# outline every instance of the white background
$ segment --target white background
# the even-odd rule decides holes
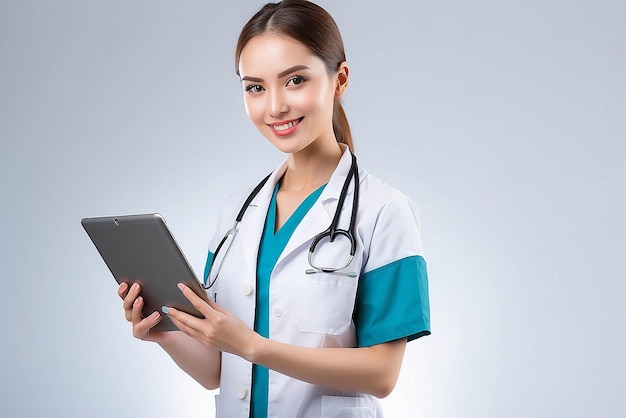
[[[383,401],[389,417],[621,417],[625,416],[626,213],[626,58],[626,3],[619,1],[321,1],[335,17],[343,33],[352,75],[345,103],[362,167],[413,197],[420,209],[430,277],[433,335],[410,343],[396,391]],[[3,318],[0,369],[0,414],[4,417],[213,417],[212,395],[179,370],[157,346],[134,340],[123,317],[114,281],[80,225],[81,217],[156,211],[162,212],[197,273],[201,272],[220,201],[230,193],[253,185],[283,158],[247,121],[232,58],[239,29],[264,2],[0,0],[0,272]]]

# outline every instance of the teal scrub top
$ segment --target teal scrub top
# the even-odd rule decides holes
[[[280,186],[280,181],[275,187],[268,211],[259,249],[257,263],[257,279],[255,331],[264,337],[269,338],[269,298],[270,276],[280,256],[296,228],[319,197],[326,185],[322,186],[308,196],[298,207],[286,222],[275,233],[276,217],[276,196]],[[269,371],[266,367],[255,364],[253,365],[252,380],[251,417],[266,417],[268,408]]]

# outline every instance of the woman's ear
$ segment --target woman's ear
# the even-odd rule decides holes
[[[339,69],[335,77],[336,84],[335,91],[335,96],[334,94],[335,99],[341,98],[345,92],[348,86],[349,69],[345,61],[340,64]]]

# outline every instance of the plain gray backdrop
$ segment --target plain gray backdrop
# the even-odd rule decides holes
[[[351,72],[349,88],[344,100],[362,167],[413,197],[420,209],[430,278],[433,335],[409,344],[396,391],[383,402],[389,417],[546,417],[623,417],[626,413],[626,333],[626,241],[626,86],[626,3],[622,1],[325,1],[319,2],[334,15],[343,33]],[[3,325],[1,348],[0,416],[7,417],[213,417],[213,396],[176,367],[158,346],[133,339],[111,276],[80,225],[81,217],[157,211],[163,213],[196,272],[201,273],[220,202],[229,194],[253,185],[284,158],[249,123],[242,104],[240,83],[234,72],[233,52],[240,28],[264,2],[0,0],[0,264]]]

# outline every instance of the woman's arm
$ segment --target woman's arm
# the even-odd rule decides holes
[[[259,336],[259,340],[246,359],[297,379],[317,385],[340,390],[368,393],[380,398],[388,396],[395,386],[399,373],[406,345],[406,339],[401,339],[369,347],[357,348],[309,348],[286,344],[266,339]]]
[[[163,339],[157,342],[169,355],[180,368],[204,387],[210,390],[218,388],[220,383],[221,354],[217,349],[205,345],[180,331],[164,332],[165,335]]]
[[[397,381],[406,345],[406,339],[401,339],[369,347],[359,348],[307,348],[273,341],[262,337],[230,313],[212,301],[205,302],[184,285],[179,285],[184,294],[206,318],[200,319],[172,308],[168,308],[168,315],[181,331],[208,347],[237,355],[251,362],[256,363],[297,379],[317,385],[339,390],[368,393],[378,397],[385,397],[391,392]]]
[[[143,299],[140,295],[141,287],[136,283],[129,287],[127,283],[122,283],[118,290],[118,295],[124,300],[123,304],[126,319],[132,323],[133,336],[139,339],[158,343],[170,356],[179,367],[203,386],[208,389],[214,389],[220,386],[221,353],[213,347],[204,344],[179,331],[162,332],[151,330],[155,325],[159,323],[162,318],[160,312],[154,312],[146,318],[142,317]]]

